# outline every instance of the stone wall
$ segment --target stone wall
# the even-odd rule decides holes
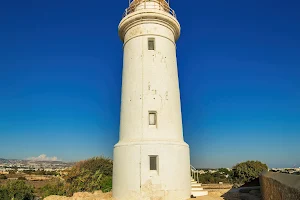
[[[280,173],[268,172],[264,172],[260,177],[260,181],[261,189],[263,200],[300,200],[300,177],[299,175],[295,175]]]

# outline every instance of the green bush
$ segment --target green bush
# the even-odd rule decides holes
[[[72,167],[69,172],[64,178],[64,180],[56,181],[45,186],[37,190],[38,194],[44,198],[51,195],[55,195],[66,196],[64,195],[72,196],[76,192],[92,192],[96,190],[102,190],[103,192],[107,192],[111,191],[112,187],[112,174],[113,164],[112,160],[107,158],[101,157],[96,157],[83,161],[79,162]],[[8,181],[5,186],[0,187],[0,200],[34,200],[33,190],[33,186],[25,184],[26,177],[19,177],[18,180],[12,181]],[[55,173],[42,170],[36,172],[29,170],[25,173],[32,174],[50,175],[55,175]]]
[[[3,179],[1,180],[6,179],[7,179],[7,176],[3,175],[5,174],[0,174],[0,180]]]
[[[248,182],[255,179],[259,177],[260,174],[264,171],[268,170],[268,166],[267,165],[262,163],[259,161],[248,161],[237,164],[233,168],[233,175],[235,179],[235,182],[242,183]]]
[[[25,181],[17,180],[13,180],[15,181],[8,181],[6,185],[2,187],[2,194],[7,195],[8,193],[9,199],[20,200],[33,200],[34,198],[33,190],[33,186],[29,185],[26,184]]]
[[[51,171],[37,170],[38,171],[32,170],[26,170],[22,171],[26,174],[28,174],[32,175],[30,174],[37,175],[48,175],[57,176],[59,173],[55,171]]]
[[[101,188],[102,192],[110,192],[112,189],[112,176],[107,176],[103,177],[103,178],[101,182]]]
[[[3,200],[10,200],[10,198],[8,192],[5,188],[0,186],[0,199]]]
[[[62,196],[66,195],[66,190],[65,185],[63,181],[55,181],[54,183],[48,184],[41,188],[40,191],[42,197],[44,198],[51,195],[58,195]]]
[[[112,176],[113,165],[113,161],[111,159],[103,157],[96,157],[83,161],[81,161],[75,164],[71,170],[71,173],[79,169],[86,169],[92,172],[96,172],[96,171],[100,170],[102,174],[108,176]]]
[[[226,183],[230,183],[231,178],[226,178],[225,174],[218,172],[214,172],[216,173],[207,173],[203,174],[199,175],[201,174],[198,175],[199,179],[199,182],[205,184],[216,184],[220,182]]]
[[[232,171],[227,169],[228,168],[222,168],[218,169],[218,172],[222,174],[232,176],[233,174],[233,172]]]
[[[102,190],[103,192],[107,192],[111,190],[112,180],[112,174],[113,164],[112,160],[107,158],[101,157],[96,157],[83,161],[79,162],[74,166],[73,166],[67,176],[64,177],[66,182],[66,191],[69,196],[76,192],[81,192],[83,191],[92,192],[96,190]]]

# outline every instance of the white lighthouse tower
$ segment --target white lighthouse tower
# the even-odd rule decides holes
[[[181,107],[176,54],[176,42],[180,35],[180,25],[176,18],[175,12],[170,8],[169,3],[164,0],[132,0],[126,10],[122,20],[119,25],[119,35],[124,44],[124,51],[120,132],[119,142],[114,146],[113,189],[113,197],[117,200],[184,200],[189,198],[191,194],[191,187],[189,146],[184,141],[183,137]]]

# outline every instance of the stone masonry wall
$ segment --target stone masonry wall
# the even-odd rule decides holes
[[[260,177],[260,181],[261,189],[263,200],[300,200],[300,177],[299,175],[295,175],[280,173],[268,172],[264,172]]]

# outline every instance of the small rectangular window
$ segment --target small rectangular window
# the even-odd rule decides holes
[[[152,126],[156,126],[157,124],[157,113],[153,111],[150,111],[149,114],[149,125]]]
[[[149,156],[150,160],[150,170],[152,171],[157,170],[158,166],[157,168],[158,158],[158,156]]]
[[[155,39],[153,38],[148,38],[148,50],[155,50]]]

